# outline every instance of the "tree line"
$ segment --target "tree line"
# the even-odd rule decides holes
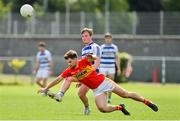
[[[19,10],[22,5],[27,3],[32,5],[35,9],[36,10],[42,11],[46,12],[46,11],[51,12],[55,12],[57,11],[64,12],[67,10],[67,6],[68,7],[70,11],[77,12],[81,11],[88,12],[104,12],[106,7],[105,7],[108,3],[108,10],[111,12],[133,11],[147,11],[145,12],[154,11],[152,12],[161,11],[180,11],[180,1],[178,0],[0,0],[0,13],[12,11],[13,12],[19,12]]]

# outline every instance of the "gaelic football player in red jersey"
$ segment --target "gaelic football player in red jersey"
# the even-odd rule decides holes
[[[38,91],[38,92],[45,93],[52,87],[56,85],[61,81],[66,78],[70,76],[76,77],[78,81],[84,84],[93,90],[94,95],[97,108],[102,112],[106,113],[108,112],[112,112],[118,110],[122,111],[124,115],[130,115],[130,113],[125,109],[125,105],[124,104],[116,105],[118,106],[108,105],[107,102],[107,92],[112,92],[116,94],[121,97],[126,98],[130,98],[143,103],[150,107],[153,111],[157,112],[158,111],[158,107],[153,103],[149,100],[146,99],[140,95],[134,92],[129,92],[118,85],[114,82],[108,78],[106,78],[103,74],[99,73],[97,73],[95,69],[93,67],[91,62],[95,60],[96,56],[95,58],[94,55],[88,55],[82,59],[78,60],[77,58],[78,56],[75,50],[69,50],[64,56],[67,62],[69,67],[53,81],[47,86],[46,87],[39,90]],[[61,92],[61,94],[54,94],[50,93],[48,94],[58,101],[61,101],[64,94],[64,92]]]

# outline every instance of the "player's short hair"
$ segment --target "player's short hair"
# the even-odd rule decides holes
[[[104,37],[111,37],[112,39],[112,37],[111,33],[107,32],[108,33],[105,33]]]
[[[46,47],[46,43],[42,41],[38,43],[38,46],[41,47]]]
[[[81,36],[84,32],[88,32],[91,37],[93,34],[93,29],[89,28],[83,28],[81,31]]]
[[[77,52],[73,50],[70,50],[66,52],[64,56],[65,61],[66,60],[70,58],[73,59],[78,57],[78,56]]]

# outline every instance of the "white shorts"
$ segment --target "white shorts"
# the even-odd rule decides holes
[[[49,77],[49,70],[47,69],[39,69],[37,72],[36,77],[39,78],[43,78],[44,79]]]
[[[115,85],[107,79],[106,79],[95,89],[93,89],[93,92],[95,97],[100,95],[106,92],[111,92],[115,87]]]
[[[115,68],[107,68],[101,67],[100,69],[100,73],[104,74],[106,76],[110,74],[115,74]]]

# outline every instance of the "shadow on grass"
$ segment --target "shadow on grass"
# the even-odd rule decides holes
[[[5,82],[7,83],[4,82],[0,82],[0,86],[18,86],[23,85],[21,83],[17,82]]]

